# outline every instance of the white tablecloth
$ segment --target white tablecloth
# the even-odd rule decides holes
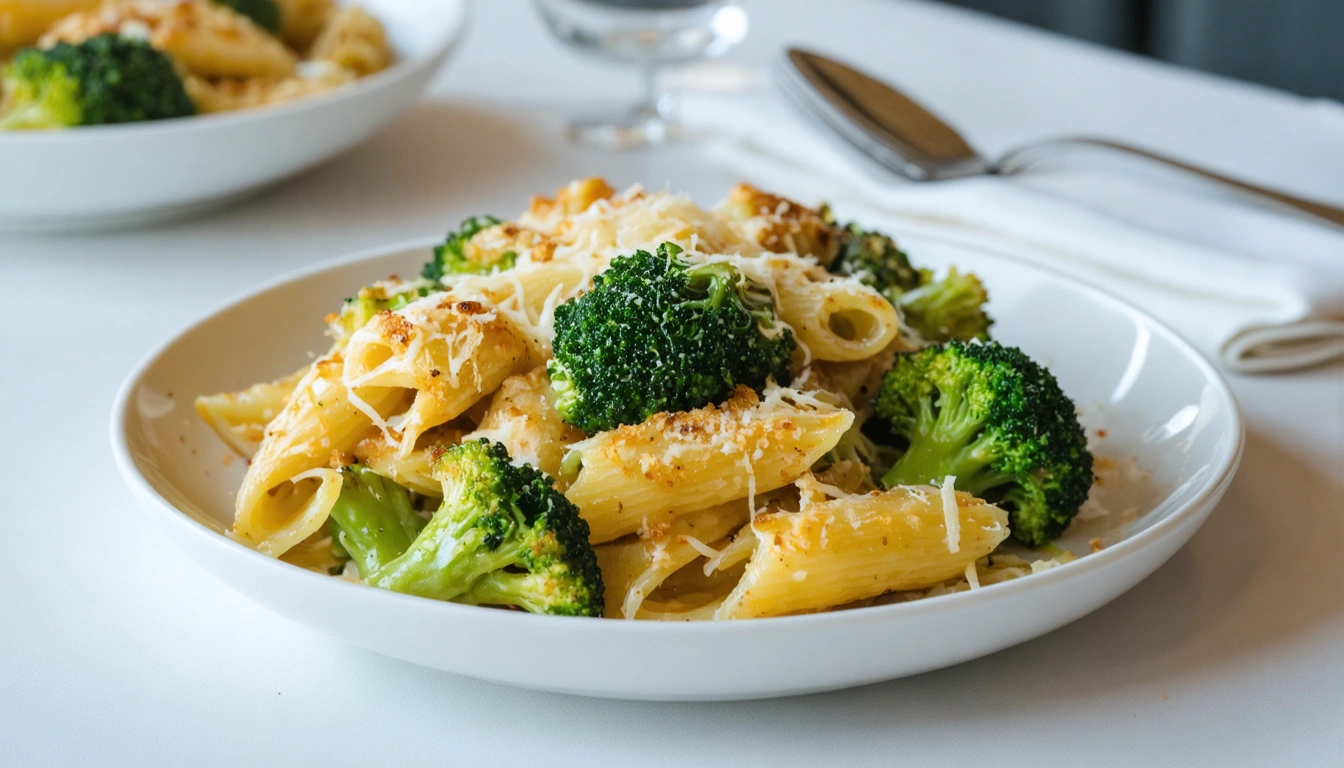
[[[424,104],[366,147],[222,213],[146,231],[79,237],[0,239],[7,321],[0,325],[0,402],[5,402],[0,536],[10,581],[0,598],[0,764],[221,764],[702,765],[912,765],[1082,761],[1090,765],[1326,765],[1344,753],[1344,367],[1279,377],[1231,378],[1247,416],[1248,440],[1241,473],[1212,519],[1168,565],[1112,605],[1040,640],[952,669],[842,693],[764,702],[707,705],[604,702],[509,689],[414,667],[347,646],[262,610],[201,572],[142,522],[113,467],[105,432],[111,397],[124,374],[155,343],[216,303],[278,273],[363,247],[445,230],[469,213],[515,211],[531,192],[550,190],[571,177],[599,172],[619,184],[671,185],[710,203],[733,182],[693,149],[611,156],[568,148],[559,140],[562,110],[577,104],[633,97],[637,78],[563,50],[520,0],[480,2],[469,39]],[[926,98],[992,152],[1037,136],[1074,132],[1117,135],[1257,180],[1344,204],[1344,125],[1337,108],[1187,72],[943,8],[893,0],[755,1],[752,36],[734,56],[761,64],[787,40],[846,55]]]

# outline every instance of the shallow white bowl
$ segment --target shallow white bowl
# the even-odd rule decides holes
[[[394,246],[288,276],[224,306],[152,353],[128,378],[115,404],[111,426],[114,452],[124,477],[154,526],[225,583],[283,615],[371,650],[427,666],[513,685],[606,697],[696,700],[766,697],[841,688],[909,675],[969,660],[1039,636],[1091,612],[1129,589],[1168,559],[1200,526],[1231,482],[1242,449],[1242,423],[1231,392],[1211,366],[1176,335],[1140,311],[1095,289],[1003,257],[924,237],[901,235],[901,242],[925,264],[955,263],[980,273],[992,290],[996,336],[1048,364],[1079,406],[1089,430],[1105,429],[1097,454],[1116,461],[1135,460],[1142,470],[1104,488],[1111,515],[1073,526],[1060,543],[1082,555],[1097,535],[1109,546],[1063,567],[974,591],[906,603],[803,616],[723,623],[674,624],[541,616],[438,602],[354,585],[269,559],[224,537],[244,462],[225,462],[226,447],[194,416],[193,396],[233,389],[290,372],[311,352],[325,351],[321,317],[362,285],[391,273],[412,274],[431,255],[427,243]]]
[[[412,105],[462,35],[467,15],[465,0],[360,0],[361,4],[383,22],[400,61],[392,68],[330,92],[285,104],[237,112],[146,123],[83,128],[51,132],[0,132],[0,230],[47,232],[90,230],[136,225],[183,215],[221,204],[309,168],[365,140]]]

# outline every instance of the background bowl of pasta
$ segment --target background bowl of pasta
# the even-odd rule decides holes
[[[950,488],[897,487],[863,492],[865,481],[843,478],[839,435],[853,425],[859,396],[842,383],[865,342],[885,346],[881,306],[845,299],[866,295],[857,278],[812,274],[801,290],[825,294],[810,304],[777,284],[766,294],[807,352],[793,357],[790,388],[743,389],[716,407],[630,420],[612,432],[546,430],[546,407],[567,414],[558,349],[573,315],[554,310],[604,288],[592,278],[612,266],[585,267],[584,245],[625,224],[589,221],[557,227],[569,244],[528,238],[557,204],[543,199],[515,223],[473,217],[453,236],[381,248],[279,279],[218,309],[149,355],[125,383],[112,413],[112,442],[121,471],[153,526],[220,580],[276,612],[370,650],[426,666],[513,685],[594,696],[668,700],[717,700],[777,696],[842,688],[910,675],[976,658],[1044,634],[1108,603],[1156,569],[1193,535],[1226,491],[1240,458],[1243,436],[1237,404],[1217,372],[1184,341],[1140,310],[1087,285],[970,245],[911,233],[898,240],[932,274],[954,265],[989,285],[993,334],[1048,367],[1077,408],[1096,478],[1081,510],[1059,537],[1030,550],[1010,544],[996,509]],[[440,546],[409,560],[453,504],[471,507],[450,485],[488,464],[496,492],[524,460],[555,476],[540,493],[563,492],[583,516],[607,594],[586,617],[572,602],[513,602],[501,596],[552,565],[523,558],[447,598],[425,599],[450,580]],[[710,273],[757,268],[744,261],[702,256],[737,232],[685,201],[636,192],[587,210],[598,218],[645,205],[675,219],[674,207],[702,223],[649,233],[643,220],[633,238],[680,239],[689,256],[668,249],[620,263],[695,263]],[[414,543],[390,564],[366,572],[360,532],[349,528],[353,486],[373,505],[439,493],[446,499],[428,524],[414,518]],[[374,314],[350,324],[373,279],[433,272],[455,258],[470,271],[443,294],[420,288],[402,301],[378,293]],[[426,355],[447,355],[419,380],[390,368],[388,339]],[[430,389],[453,376],[486,394],[458,402],[455,421],[425,421],[425,409],[443,408],[453,397]],[[480,336],[463,356],[447,332],[412,343],[430,314]],[[764,420],[776,429],[739,451],[704,435],[754,429]],[[507,268],[482,271],[475,248],[498,243],[507,238]],[[756,252],[749,257],[784,273],[817,260]],[[511,325],[532,328],[536,337],[513,342],[489,329]],[[309,464],[293,464],[299,439],[318,447]],[[829,359],[851,362],[823,367],[824,387],[801,373]],[[349,451],[373,475],[370,487],[351,474]],[[343,494],[321,517],[308,520],[329,492]],[[489,439],[499,439],[498,456],[518,463],[490,464]],[[708,498],[753,477],[717,507]],[[494,552],[515,533],[492,526]],[[427,562],[441,570],[402,580]],[[535,556],[555,540],[529,539]],[[357,421],[363,440],[340,434]],[[564,513],[562,498],[547,513]]]
[[[171,79],[170,95],[150,98],[130,91],[90,105],[89,97],[64,110],[52,110],[44,73],[10,83],[0,101],[0,162],[7,183],[0,185],[0,229],[14,231],[92,230],[135,225],[182,215],[227,202],[305,170],[364,141],[411,106],[461,37],[468,13],[462,0],[272,0],[284,15],[256,23],[229,8],[230,0],[119,0],[102,7],[99,0],[60,0],[48,3],[0,1],[0,64],[16,51],[65,47],[48,59],[80,56],[100,64],[112,59],[158,84]],[[145,63],[145,56],[125,50],[148,46],[168,64]]]

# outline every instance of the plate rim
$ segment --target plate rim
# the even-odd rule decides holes
[[[155,138],[167,133],[186,133],[228,128],[313,111],[331,104],[356,98],[402,81],[427,68],[437,68],[463,38],[472,14],[469,0],[438,0],[449,13],[437,39],[420,54],[397,61],[390,67],[347,84],[349,88],[339,87],[288,102],[225,112],[132,123],[78,127],[57,131],[0,131],[0,152],[12,149],[26,149],[36,145],[46,146],[111,139]]]
[[[176,342],[239,304],[326,271],[433,247],[443,240],[441,235],[418,237],[376,246],[294,269],[230,296],[156,344],[131,370],[118,389],[110,416],[110,434],[113,456],[122,478],[147,513],[151,506],[171,524],[239,557],[252,566],[304,579],[316,589],[360,589],[362,598],[389,601],[389,609],[444,611],[480,622],[510,622],[498,625],[509,629],[547,626],[572,630],[588,625],[624,635],[677,632],[692,635],[746,634],[837,623],[885,621],[898,616],[924,615],[968,608],[998,597],[1044,589],[1061,580],[1071,579],[1137,556],[1180,531],[1185,524],[1205,512],[1211,500],[1219,499],[1235,476],[1245,445],[1245,425],[1240,406],[1228,383],[1214,365],[1180,334],[1141,308],[1103,288],[1069,274],[1049,272],[1044,266],[983,244],[947,236],[906,231],[907,238],[929,240],[987,255],[1075,285],[1165,338],[1191,360],[1226,403],[1234,440],[1212,462],[1218,469],[1194,497],[1152,525],[1104,549],[1052,569],[1021,578],[929,599],[843,610],[729,622],[705,621],[669,622],[617,620],[531,614],[520,611],[493,610],[368,588],[307,570],[264,555],[207,527],[163,497],[136,466],[128,441],[132,398],[153,366]],[[900,228],[894,228],[894,237],[901,238]]]

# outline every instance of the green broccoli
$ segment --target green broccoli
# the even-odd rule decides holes
[[[339,346],[343,345],[353,333],[362,327],[381,311],[395,311],[418,299],[442,289],[435,284],[424,280],[416,280],[406,283],[399,283],[392,281],[376,283],[362,288],[355,297],[347,298],[339,313],[327,317],[331,334]]]
[[[916,288],[928,282],[931,276],[929,272],[913,267],[906,253],[900,249],[892,238],[877,232],[864,230],[856,223],[852,223],[840,229],[840,249],[838,255],[829,268],[832,273],[856,277],[864,284],[883,292],[890,300],[902,293]]]
[[[932,271],[912,266],[908,257],[889,236],[863,229],[856,223],[840,229],[841,253],[829,267],[832,272],[856,277],[863,283],[877,290],[900,310],[905,326],[915,331],[923,342],[940,342],[954,340],[988,339],[991,321],[982,307],[988,300],[987,292],[974,274],[957,272],[954,267],[942,280],[935,280]]]
[[[901,294],[897,302],[905,324],[915,330],[924,342],[941,342],[953,340],[969,341],[973,339],[988,340],[991,320],[982,308],[988,300],[988,293],[977,276],[972,273],[960,273],[954,266],[943,279],[927,283]]]
[[[261,28],[273,34],[279,34],[281,27],[281,8],[275,0],[214,0],[217,4],[227,7],[248,18]]]
[[[468,247],[470,240],[481,231],[500,224],[500,220],[491,216],[477,216],[467,218],[462,222],[458,231],[448,233],[445,243],[436,247],[433,260],[425,264],[421,274],[424,279],[437,281],[448,275],[475,274],[479,275],[490,274],[511,269],[516,263],[517,255],[515,251],[508,250],[498,254],[489,254]]]
[[[195,108],[171,59],[142,41],[102,34],[75,45],[60,43],[49,49],[28,48],[19,52],[3,70],[1,91],[6,94],[5,110],[0,119],[0,130],[38,130],[157,120],[195,115]]]
[[[1003,505],[1009,513],[1012,535],[1029,546],[1040,547],[1060,535],[1088,496],[1093,481],[1091,456],[1073,404],[1050,373],[1019,350],[993,342],[981,344],[955,341],[899,356],[884,378],[874,410],[907,445],[905,451],[881,480],[886,487],[940,482],[948,475],[956,476],[955,488]]]
[[[513,465],[504,446],[484,439],[447,448],[435,461],[432,473],[444,484],[444,502],[407,551],[378,570],[364,581],[374,587],[459,603],[513,606],[535,613],[588,616],[603,614],[603,584],[595,554],[589,542],[589,529],[576,507],[554,488],[550,477],[528,465]]]
[[[357,464],[342,468],[342,484],[338,498],[330,513],[334,547],[344,551],[354,560],[361,577],[366,579],[382,567],[407,551],[427,522],[416,510],[410,490]]]
[[[656,412],[685,411],[725,400],[739,384],[761,389],[770,377],[787,384],[790,358],[797,346],[790,330],[776,326],[770,292],[745,278],[738,269],[724,261],[695,265],[680,257],[681,247],[665,242],[654,255],[644,251],[616,258],[585,295],[557,307],[555,317],[554,357],[547,368],[558,397],[556,407],[564,420],[589,432],[609,430],[624,424],[639,424]]]

